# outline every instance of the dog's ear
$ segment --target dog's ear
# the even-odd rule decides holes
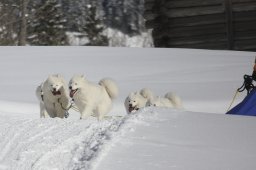
[[[132,93],[129,93],[128,97],[134,96],[134,92],[130,92]]]
[[[83,79],[85,79],[85,75],[83,74],[79,76]]]
[[[49,75],[49,77],[53,77],[60,78],[61,77],[60,74],[51,74],[53,75]]]
[[[48,78],[51,78],[55,76],[51,74],[52,75],[48,75]]]

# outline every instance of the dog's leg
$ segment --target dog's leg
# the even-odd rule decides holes
[[[104,120],[103,119],[105,114],[102,114],[101,111],[100,113],[98,109],[96,109],[94,115],[95,116],[97,117],[98,121]]]
[[[45,107],[43,103],[40,102],[40,118],[44,118],[49,117],[49,114],[47,112]]]
[[[56,116],[60,118],[64,118],[65,112],[65,110],[63,110],[61,104],[59,103],[55,103],[56,115]]]
[[[85,106],[83,110],[79,113],[81,113],[80,119],[86,119],[92,115],[92,108],[89,106]]]
[[[45,118],[45,111],[43,110],[45,110],[43,105],[40,101],[40,118]]]
[[[111,110],[112,106],[112,101],[110,100],[105,100],[105,101],[99,104],[95,111],[96,113],[96,115],[99,121],[103,119],[106,114]]]

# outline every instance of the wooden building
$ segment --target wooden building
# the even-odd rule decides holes
[[[222,49],[237,50],[256,51],[256,0],[145,0],[145,9],[144,16],[146,20],[146,28],[153,29],[152,33],[154,40],[155,47],[167,47],[188,48],[211,49]]]

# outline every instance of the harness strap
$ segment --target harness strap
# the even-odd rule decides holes
[[[237,90],[238,92],[242,92],[246,89],[247,90],[247,94],[248,94],[252,91],[251,90],[255,88],[255,87],[252,82],[253,82],[253,77],[248,75],[244,75],[244,80],[243,85],[239,88]]]
[[[71,103],[70,106],[69,106],[66,108],[64,107],[60,101],[60,98],[58,98],[58,102],[61,106],[62,109],[66,111],[69,111],[71,108],[76,111],[79,112],[79,109],[73,105],[75,104],[73,103]]]
[[[62,106],[60,107],[68,113],[68,111],[72,108],[74,111],[79,112],[79,109],[75,106],[76,105],[72,102],[68,108],[63,107],[62,103],[60,102],[60,98],[58,98],[58,103]],[[105,115],[104,118],[107,119],[114,118],[114,117],[118,118],[122,118],[124,116],[114,115],[116,116],[111,116]],[[95,117],[97,116],[93,115],[91,116]],[[67,118],[69,114],[68,114],[66,118]]]
[[[235,100],[239,92],[239,90],[236,90],[236,92],[227,110],[227,113],[229,111]]]
[[[59,100],[57,100],[59,104],[60,104],[62,109],[67,111],[72,107],[72,103],[69,107],[65,108],[60,101],[60,98],[57,99]]]
[[[235,100],[239,92],[243,92],[246,88],[247,92],[247,96],[251,91],[251,89],[252,91],[255,87],[252,82],[253,82],[253,76],[248,75],[244,75],[244,81],[242,86],[236,90],[236,92],[232,100],[230,105],[227,110],[227,112],[229,111]]]

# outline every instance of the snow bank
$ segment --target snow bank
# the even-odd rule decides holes
[[[167,170],[172,169],[185,170],[226,169],[238,170],[245,169],[255,169],[256,147],[255,148],[256,136],[254,130],[256,127],[256,117],[250,117],[199,113],[160,108],[147,108],[130,117],[126,122],[126,131],[125,135],[121,136],[119,140],[113,144],[109,152],[104,158],[93,170],[116,170],[120,169],[124,170],[139,169],[155,170],[156,169]]]

